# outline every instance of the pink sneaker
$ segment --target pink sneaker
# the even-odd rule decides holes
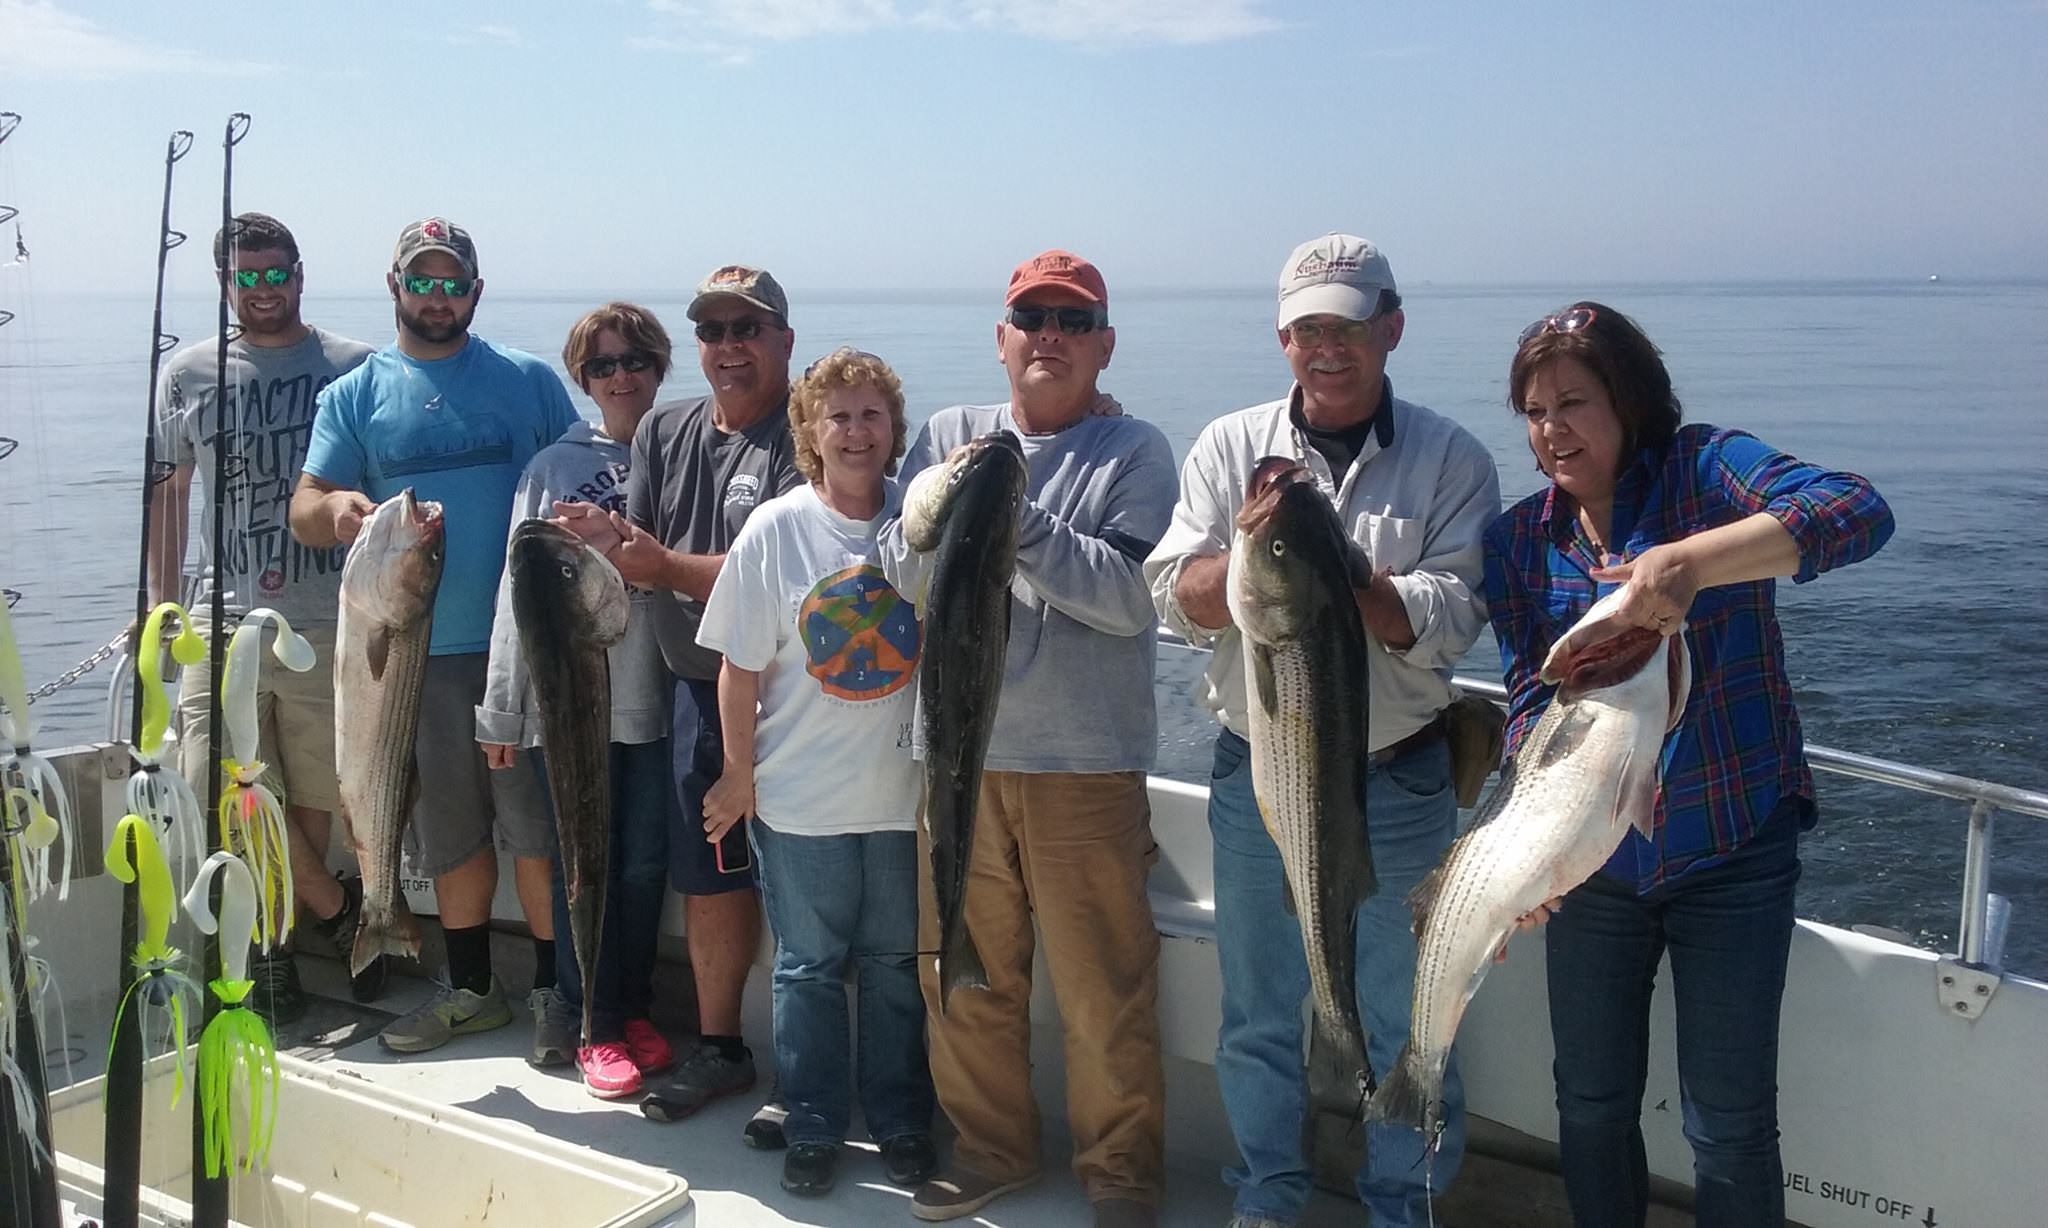
[[[674,1053],[670,1044],[648,1019],[631,1019],[626,1022],[624,1044],[634,1064],[643,1075],[653,1074],[667,1069],[674,1064]]]
[[[578,1063],[587,1091],[596,1098],[610,1100],[634,1095],[642,1090],[643,1080],[625,1045],[618,1042],[605,1042],[581,1048],[578,1052]]]

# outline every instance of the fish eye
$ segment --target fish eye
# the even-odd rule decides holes
[[[562,576],[566,579],[573,579],[574,575],[574,571],[573,567],[567,564],[563,564],[560,569]]]
[[[1271,553],[1276,557],[1284,556],[1285,552],[1285,546],[1284,542],[1278,539],[1274,539],[1270,544]]]

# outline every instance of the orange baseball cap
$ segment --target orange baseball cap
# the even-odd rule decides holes
[[[1068,251],[1053,248],[1018,265],[1011,276],[1004,306],[1012,306],[1025,294],[1038,289],[1052,287],[1069,290],[1089,301],[1107,307],[1107,289],[1103,276],[1092,263]]]

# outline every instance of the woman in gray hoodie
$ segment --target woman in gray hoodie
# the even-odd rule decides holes
[[[631,609],[626,635],[609,650],[612,693],[610,765],[612,811],[611,856],[592,1014],[591,1045],[579,1047],[582,983],[572,942],[559,851],[552,880],[555,934],[552,987],[544,972],[530,1000],[539,1023],[530,1063],[540,1066],[576,1063],[591,1095],[611,1100],[640,1092],[645,1076],[673,1064],[672,1048],[651,1023],[652,980],[658,929],[667,887],[668,846],[673,803],[666,678],[648,609],[652,593],[629,589]],[[588,503],[623,513],[631,440],[671,365],[672,342],[652,313],[632,303],[612,302],[587,314],[572,327],[563,352],[564,365],[601,412],[601,424],[580,421],[528,463],[515,493],[512,524],[553,514],[556,503]],[[495,769],[513,768],[523,749],[539,759],[540,725],[511,610],[509,582],[502,578],[491,639],[486,695],[476,711],[478,740]]]

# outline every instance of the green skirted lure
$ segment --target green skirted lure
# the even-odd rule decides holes
[[[169,927],[177,906],[171,874],[150,822],[132,813],[120,821],[104,858],[107,871],[123,883],[136,883],[142,934],[130,959],[136,975],[122,996],[113,1029],[118,1035],[121,1017],[132,1007],[139,1011],[145,1061],[160,1055],[149,1047],[165,1036],[176,1056],[172,1105],[181,1098],[188,1070],[186,1037],[188,1019],[196,1018],[203,1004],[202,989],[181,970],[184,954],[168,945]],[[110,1042],[109,1067],[113,1062]]]
[[[27,902],[55,887],[60,899],[68,898],[70,875],[69,849],[73,824],[67,795],[53,766],[32,750],[35,727],[29,706],[27,685],[10,616],[4,603],[0,603],[0,835],[12,842],[14,920],[16,932],[25,931]],[[58,868],[54,879],[50,865],[54,855]]]
[[[184,899],[185,908],[203,933],[219,933],[222,962],[221,977],[209,983],[221,1007],[200,1038],[198,1075],[207,1177],[215,1179],[233,1167],[245,1172],[267,1163],[281,1092],[282,1078],[273,1037],[265,1023],[245,1002],[254,984],[246,975],[246,965],[256,926],[256,883],[246,864],[233,853],[218,851],[202,865]],[[208,899],[214,877],[221,877],[221,913],[215,917]],[[238,1107],[247,1130],[237,1136],[236,1119]]]
[[[14,1121],[24,1123],[22,1133],[27,1142],[31,1159],[39,1166],[48,1159],[41,1146],[39,1133],[25,1125],[37,1121],[40,1112],[26,1075],[15,1060],[19,995],[30,990],[14,983],[11,944],[21,940],[21,932],[13,923],[7,910],[0,909],[0,1093],[11,1097]]]
[[[203,820],[204,809],[182,772],[163,762],[173,708],[162,672],[163,629],[166,618],[175,618],[179,633],[169,646],[173,659],[189,668],[206,659],[207,648],[188,613],[174,601],[156,605],[147,618],[137,648],[137,670],[142,690],[142,721],[132,752],[138,766],[128,780],[126,795],[128,811],[150,823],[160,844],[168,846],[179,873],[188,880],[207,852]]]
[[[263,625],[273,621],[278,629],[272,651],[280,665],[295,672],[309,671],[316,661],[313,647],[275,610],[258,607],[244,616],[231,639],[221,682],[221,700],[230,753],[221,760],[224,779],[219,814],[222,848],[242,856],[258,890],[257,939],[266,951],[276,949],[290,933],[296,912],[283,804],[262,778],[267,766],[259,759],[260,734],[257,716],[257,686]]]

